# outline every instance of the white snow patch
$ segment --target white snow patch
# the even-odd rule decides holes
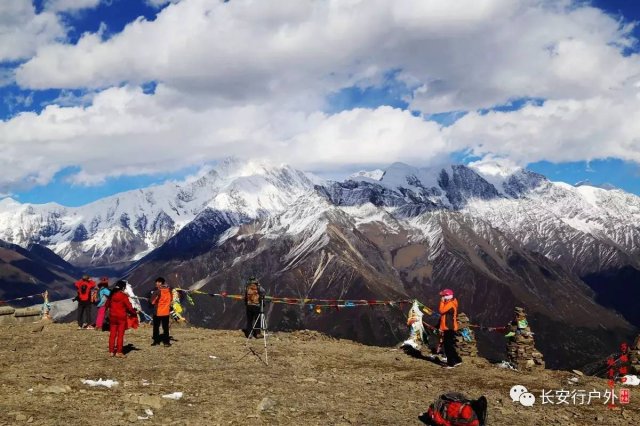
[[[154,250],[156,247],[151,246],[146,250],[142,251],[138,253],[131,258],[131,261],[137,261],[143,258]]]
[[[603,231],[602,227],[595,223],[591,223],[586,221],[586,220],[575,217],[571,218],[562,218],[561,220],[568,225],[575,229],[588,234],[592,234],[597,231]]]
[[[582,196],[582,198],[586,201],[596,207],[598,207],[603,194],[608,191],[603,189],[590,186],[580,186],[574,189]]]
[[[183,396],[183,392],[174,392],[174,393],[162,395],[162,398],[174,400],[180,400]]]
[[[120,383],[119,382],[111,379],[104,380],[101,378],[97,380],[84,380],[86,379],[81,380],[83,384],[87,385],[91,387],[102,387],[111,388],[116,386]]]
[[[236,226],[237,227],[232,227],[226,230],[218,239],[217,244],[220,245],[222,244],[229,239],[230,239],[237,235],[238,232],[240,228]]]

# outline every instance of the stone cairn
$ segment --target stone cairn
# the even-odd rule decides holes
[[[511,322],[507,328],[507,352],[508,360],[517,370],[530,370],[540,368],[544,369],[545,365],[542,354],[536,349],[533,335],[530,328],[523,308],[515,307],[515,320]]]
[[[638,335],[635,340],[633,344],[629,349],[629,360],[631,368],[635,371],[636,374],[640,374],[640,335]]]
[[[456,339],[456,347],[458,354],[462,357],[475,357],[478,355],[477,342],[474,333],[470,327],[470,321],[468,317],[464,312],[457,315],[458,323],[458,333]]]

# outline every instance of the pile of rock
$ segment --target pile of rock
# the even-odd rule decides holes
[[[456,338],[456,347],[458,354],[462,357],[474,357],[478,356],[477,343],[473,330],[469,327],[470,323],[468,316],[464,313],[460,313],[457,317],[458,321],[458,327],[459,331]]]
[[[507,347],[507,352],[508,360],[517,370],[530,370],[545,367],[543,356],[535,347],[535,342],[523,308],[515,307],[515,320],[511,322],[507,328],[507,335],[508,340]]]

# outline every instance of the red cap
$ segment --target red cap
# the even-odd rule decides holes
[[[452,290],[450,289],[444,289],[439,293],[441,297],[442,296],[453,296],[454,294]]]

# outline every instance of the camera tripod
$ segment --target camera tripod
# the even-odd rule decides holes
[[[249,354],[253,354],[261,361],[266,365],[268,365],[268,351],[267,342],[268,332],[267,325],[266,316],[264,312],[264,300],[261,300],[260,311],[252,327],[248,332],[248,335],[245,344],[249,351],[244,355],[238,361],[242,360],[244,358]],[[250,340],[256,332],[261,335],[264,343],[264,360],[261,356],[253,347],[249,346]]]

